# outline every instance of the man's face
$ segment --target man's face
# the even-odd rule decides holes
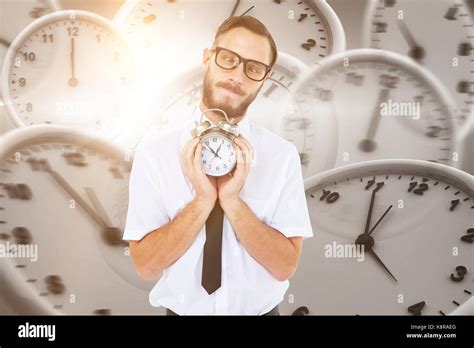
[[[215,53],[207,49],[204,52],[203,62],[205,73],[203,89],[203,101],[206,106],[210,108],[218,108],[224,110],[229,117],[236,118],[240,117],[244,115],[249,105],[253,102],[268,76],[263,81],[256,81],[252,80],[245,75],[243,62],[233,70],[225,70],[216,65],[215,60]],[[268,41],[265,37],[255,34],[244,28],[234,28],[219,37],[217,45],[235,52],[244,58],[259,61],[269,66],[271,61],[272,54],[270,45]]]

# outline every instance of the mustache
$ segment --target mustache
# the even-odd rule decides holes
[[[245,95],[245,92],[240,87],[232,85],[231,83],[225,82],[220,82],[216,83],[217,88],[218,87],[222,87],[229,90],[233,92],[241,95]]]

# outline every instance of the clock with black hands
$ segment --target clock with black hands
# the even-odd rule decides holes
[[[155,283],[141,279],[137,274],[130,259],[129,244],[122,240],[128,201],[128,186],[132,157],[127,153],[99,139],[68,128],[50,125],[17,128],[3,136],[0,143],[0,247],[7,257],[2,258],[3,278],[1,293],[13,312],[20,314],[149,314],[162,313],[149,305],[147,293]],[[21,245],[37,247],[37,257],[23,257],[6,252]]]
[[[330,57],[323,61],[320,66],[307,71],[301,79],[291,87],[296,99],[310,115],[313,110],[318,110],[316,118],[333,118],[337,120],[337,151],[336,166],[363,161],[390,158],[406,158],[427,160],[457,167],[461,167],[464,154],[460,153],[458,128],[456,124],[456,106],[443,84],[428,70],[406,57],[389,51],[372,49],[353,49]]]
[[[380,49],[392,51],[404,55],[433,72],[443,83],[454,99],[459,109],[456,115],[456,123],[462,127],[467,126],[466,121],[473,117],[474,93],[474,72],[472,68],[474,63],[474,23],[466,2],[462,0],[371,0],[367,6],[365,36],[365,46]]]
[[[472,298],[474,281],[474,228],[472,219],[474,208],[474,185],[472,175],[448,166],[419,160],[377,160],[343,166],[320,174],[305,181],[308,205],[315,237],[305,240],[305,251],[282,304],[282,310],[288,313],[325,314],[359,315],[368,314],[415,315],[474,314],[474,303]]]

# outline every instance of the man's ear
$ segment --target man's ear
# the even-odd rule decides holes
[[[212,55],[212,52],[207,48],[206,47],[203,51],[203,57],[202,59],[203,69],[205,72],[209,63],[209,61]]]

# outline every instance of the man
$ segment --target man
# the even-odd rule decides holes
[[[259,92],[277,58],[276,46],[270,34],[261,22],[250,16],[230,17],[218,28],[212,49],[205,49],[203,55],[203,67],[205,74],[202,100],[187,125],[146,136],[137,147],[130,179],[129,207],[124,239],[130,241],[131,256],[138,273],[145,279],[161,278],[150,293],[150,303],[154,306],[166,306],[168,315],[201,314],[226,314],[279,315],[278,307],[289,285],[288,279],[295,273],[300,257],[303,238],[313,236],[306,203],[299,156],[294,145],[265,129],[252,124],[246,116],[247,109]],[[205,174],[200,163],[202,147],[198,138],[192,138],[190,132],[195,120],[199,120],[203,112],[211,108],[220,108],[239,125],[241,134],[235,139],[238,161],[231,175],[212,177]],[[220,112],[206,112],[205,117],[214,124],[225,118]]]

